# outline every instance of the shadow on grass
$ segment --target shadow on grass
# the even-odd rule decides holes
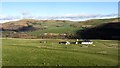
[[[112,23],[107,23],[99,25],[95,27],[83,29],[84,30],[79,30],[76,32],[76,36],[77,38],[88,39],[97,39],[110,40],[120,40],[120,22],[110,22]]]

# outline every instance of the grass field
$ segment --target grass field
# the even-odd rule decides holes
[[[6,38],[2,39],[3,43],[2,44],[3,49],[2,53],[3,61],[2,60],[3,66],[113,66],[118,65],[118,41],[112,40],[93,40],[94,44],[90,45],[88,46],[90,47],[82,47],[81,48],[82,44],[76,45],[66,45],[58,44],[59,41],[64,41],[66,40],[58,39],[9,39],[11,38],[5,39]],[[45,40],[48,43],[44,43]],[[73,40],[68,40],[71,41],[75,41]],[[39,42],[41,41],[42,43]],[[91,46],[94,45],[96,46]]]
[[[78,29],[79,28],[75,28],[68,26],[64,26],[66,27],[52,27],[48,29],[41,30],[31,31],[33,32],[28,32],[28,34],[36,35],[39,36],[40,34],[49,33],[61,33],[59,34],[68,33],[75,33]]]

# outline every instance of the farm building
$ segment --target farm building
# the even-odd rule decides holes
[[[89,44],[93,44],[93,42],[89,40],[87,40],[79,41],[77,38],[77,41],[71,42],[67,41],[59,42],[59,44],[67,44],[65,45],[72,44],[87,44],[85,45]]]
[[[93,42],[89,40],[84,40],[80,43],[83,44],[93,44]]]
[[[59,44],[66,44],[67,45],[71,43],[68,41],[64,42],[59,42]]]

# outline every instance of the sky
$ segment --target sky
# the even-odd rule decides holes
[[[3,16],[19,16],[24,14],[25,15],[40,16],[62,16],[66,15],[64,16],[69,15],[80,15],[78,14],[84,15],[97,14],[101,14],[105,15],[106,14],[110,14],[117,13],[118,9],[118,3],[116,2],[3,2],[2,5],[2,11],[0,11],[0,14]]]
[[[0,0],[3,2],[119,2],[119,0]]]
[[[1,3],[0,4],[0,23],[4,23],[9,21],[13,21],[27,18],[33,19],[46,20],[62,20],[79,21],[83,21],[91,19],[96,19],[113,18],[118,17],[118,2],[3,2]]]

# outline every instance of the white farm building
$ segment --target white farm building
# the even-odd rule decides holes
[[[89,40],[85,40],[80,43],[82,44],[93,44],[93,42]]]

